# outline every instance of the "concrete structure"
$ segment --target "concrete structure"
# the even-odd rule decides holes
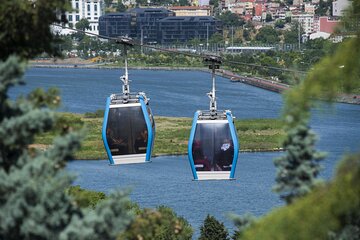
[[[101,35],[113,37],[122,36],[127,36],[144,42],[145,43],[161,43],[163,44],[179,42],[186,42],[196,38],[203,41],[210,38],[215,33],[222,33],[222,26],[221,21],[209,16],[193,16],[175,17],[173,12],[163,8],[136,8],[123,13],[113,13],[102,16],[99,20],[100,34]]]
[[[314,15],[306,14],[299,14],[295,15],[291,15],[292,21],[298,21],[301,25],[301,26],[304,30],[305,34],[308,36],[312,33],[314,32]]]
[[[336,27],[340,22],[339,20],[332,20],[327,17],[319,17],[318,24],[319,22],[319,32],[323,32],[331,34],[333,33]]]
[[[174,12],[176,16],[211,16],[211,7],[209,6],[173,6],[175,7],[170,7],[168,8],[169,10]]]
[[[311,40],[319,38],[328,39],[330,36],[330,34],[325,32],[318,32],[310,34],[309,39]]]
[[[335,16],[343,16],[343,14],[344,10],[345,10],[350,6],[351,2],[348,0],[337,0],[332,3],[333,9],[332,15]]]
[[[75,28],[76,23],[80,21],[80,20],[84,18],[88,20],[90,23],[90,29],[85,31],[87,31],[96,34],[100,33],[98,32],[99,28],[98,21],[99,17],[103,15],[104,13],[104,4],[103,0],[71,0],[71,4],[73,11],[69,12],[66,13],[67,18],[69,23],[68,22],[65,26],[73,28]],[[72,32],[72,31],[67,29],[63,29],[60,34],[68,34]]]
[[[159,39],[160,43],[164,44],[180,42],[184,43],[189,41],[193,39],[206,40],[210,39],[214,33],[218,33],[222,34],[222,27],[221,22],[213,17],[205,16],[207,17],[169,17],[159,20]]]
[[[315,13],[315,5],[307,3],[306,3],[304,7],[304,11],[305,13],[314,15]]]

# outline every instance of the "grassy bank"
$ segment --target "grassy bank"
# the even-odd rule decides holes
[[[55,131],[41,135],[36,138],[35,148],[45,149],[50,146],[55,135],[60,134],[70,128],[75,130],[85,127],[86,131],[86,136],[83,142],[82,147],[75,155],[75,159],[107,159],[101,136],[102,121],[104,120],[96,115],[86,114],[87,115],[79,114],[61,113],[58,117],[58,122]],[[285,134],[282,129],[282,124],[280,120],[274,119],[254,119],[252,120],[236,120],[235,123],[239,139],[241,151],[270,151],[279,150],[283,138]],[[155,117],[156,125],[156,134],[154,150],[153,154],[157,156],[169,154],[186,154],[192,119],[188,118]]]

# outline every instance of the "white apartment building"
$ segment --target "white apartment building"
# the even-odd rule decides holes
[[[71,12],[67,12],[66,15],[68,21],[69,22],[65,25],[72,28],[75,28],[75,24],[84,18],[88,20],[90,23],[90,29],[86,30],[87,31],[96,34],[100,33],[99,32],[99,25],[98,21],[100,16],[104,15],[104,4],[103,0],[71,0],[71,4],[73,11]],[[61,33],[62,34],[68,34],[72,31],[64,28]]]
[[[332,15],[335,16],[342,16],[344,11],[345,10],[349,7],[351,3],[350,2],[349,0],[337,0],[332,3],[333,9]]]
[[[306,14],[299,14],[295,15],[295,14],[291,16],[293,22],[294,21],[298,21],[301,25],[301,26],[304,30],[305,34],[308,36],[312,33],[314,32],[314,15]]]

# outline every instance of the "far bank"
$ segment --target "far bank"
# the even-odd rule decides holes
[[[75,155],[75,159],[83,160],[90,159],[98,160],[107,158],[101,137],[102,123],[101,111],[95,114],[86,114],[58,113],[58,119],[56,127],[54,131],[50,133],[43,134],[37,137],[36,144],[29,146],[37,149],[44,150],[51,146],[54,137],[61,132],[71,130],[79,130],[85,127],[86,136],[79,151]],[[286,133],[282,129],[282,122],[277,119],[251,119],[249,120],[235,120],[235,124],[237,131],[241,152],[256,152],[281,151],[281,143]],[[188,140],[190,133],[192,119],[188,118],[182,118],[155,116],[156,126],[156,135],[153,156],[170,155],[180,155],[187,154],[187,150]]]

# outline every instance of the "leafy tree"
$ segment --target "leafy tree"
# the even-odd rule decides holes
[[[278,28],[284,28],[285,24],[285,22],[284,21],[280,19],[281,20],[277,20],[275,23],[275,27]]]
[[[331,14],[332,12],[332,1],[326,0],[320,0],[319,3],[318,7],[316,8],[315,13],[316,14],[319,16],[327,16]]]
[[[74,197],[77,206],[78,206],[82,208],[89,208],[87,207],[95,208],[96,205],[101,201],[105,199],[106,199],[106,195],[104,194],[105,193],[86,190],[80,188],[80,186],[72,186],[66,191],[69,195]]]
[[[188,6],[189,4],[188,0],[179,0],[179,5],[182,6]]]
[[[58,56],[60,55],[57,45],[52,43],[59,43],[59,39],[52,35],[50,27],[50,24],[55,23],[60,23],[60,21],[65,19],[65,15],[62,15],[69,7],[68,1],[62,0],[51,1],[43,0],[32,1],[22,0],[15,1],[1,1],[0,8],[0,60],[6,60],[10,54],[15,54],[24,59],[32,58],[43,52]],[[55,14],[54,8],[56,11],[59,14]]]
[[[222,21],[224,26],[243,26],[245,23],[244,19],[240,17],[240,16],[229,11],[225,11],[225,12],[221,14],[218,18],[218,19]]]
[[[104,0],[104,2],[106,7],[110,7],[111,3],[112,5],[112,0]]]
[[[241,216],[231,215],[230,217],[234,223],[234,224],[237,228],[234,233],[232,237],[232,239],[236,240],[237,239],[241,239],[245,230],[246,230],[252,226],[253,226],[256,221],[256,219],[253,215],[249,214],[246,214]]]
[[[84,31],[88,29],[90,29],[90,22],[87,20],[89,19],[83,18],[75,24],[76,29]]]
[[[122,0],[118,0],[116,10],[118,12],[125,12],[127,9],[125,5],[123,4]]]
[[[199,240],[225,240],[229,239],[229,234],[223,223],[221,223],[214,217],[208,214],[204,221],[204,223],[200,228],[201,236],[200,234]]]
[[[209,43],[215,43],[215,44],[223,42],[223,36],[219,33],[214,33],[209,40]]]
[[[129,201],[123,193],[117,192],[112,194],[93,209],[82,210],[66,192],[74,178],[63,170],[66,160],[72,159],[73,152],[80,148],[80,143],[83,133],[79,132],[74,132],[69,128],[53,141],[52,147],[44,151],[39,151],[33,148],[34,138],[38,135],[52,130],[55,125],[55,114],[50,108],[57,106],[61,102],[57,90],[50,89],[46,92],[42,90],[36,90],[27,96],[20,97],[15,101],[9,99],[8,92],[11,87],[24,83],[21,79],[25,69],[25,64],[21,61],[43,51],[53,53],[49,26],[56,18],[55,6],[63,7],[67,1],[58,0],[50,1],[8,1],[0,6],[0,17],[5,15],[20,17],[13,24],[23,23],[19,13],[24,13],[28,23],[24,22],[25,26],[31,26],[34,22],[38,23],[32,28],[24,28],[23,34],[37,44],[34,45],[27,40],[8,43],[2,39],[2,48],[11,50],[0,56],[8,59],[4,62],[0,61],[0,223],[0,239],[103,239],[114,239],[131,222],[132,212],[128,210]],[[15,36],[21,28],[6,28],[3,36]],[[3,11],[13,9],[9,15]],[[8,55],[19,54],[22,58]]]
[[[292,203],[295,199],[305,195],[311,191],[316,186],[318,182],[316,179],[321,169],[319,162],[326,156],[324,154],[316,151],[315,144],[316,139],[315,135],[310,129],[306,121],[302,121],[295,126],[288,129],[287,137],[283,144],[283,148],[286,150],[285,155],[274,160],[274,163],[277,168],[276,183],[273,190],[279,193],[281,198],[288,204]]]
[[[269,12],[268,14],[267,12],[265,20],[266,22],[270,22],[274,19],[272,19],[272,16]]]
[[[290,205],[275,210],[260,219],[254,224],[244,231],[241,240],[262,239],[291,239],[295,240],[310,239],[339,239],[359,240],[360,223],[360,155],[356,154],[345,157],[337,168],[334,179],[329,183],[318,187],[306,196]]]
[[[274,44],[279,42],[280,40],[278,32],[272,27],[270,26],[266,26],[261,28],[256,36],[256,40],[262,43],[269,44]]]
[[[113,238],[129,224],[131,215],[125,206],[128,201],[122,193],[116,193],[107,200],[96,206],[93,211],[84,211],[72,203],[72,199],[67,196],[66,190],[74,179],[63,171],[64,161],[72,158],[72,154],[80,145],[80,133],[70,132],[55,139],[52,147],[44,152],[33,150],[29,147],[33,142],[36,134],[49,131],[55,124],[54,113],[47,108],[48,104],[43,100],[45,94],[34,94],[25,100],[21,99],[15,102],[8,99],[8,91],[10,87],[19,83],[24,70],[24,64],[18,64],[18,58],[11,57],[4,63],[0,63],[0,140],[0,223],[0,238],[11,239],[58,239],[61,235],[65,240],[69,237],[80,238]],[[51,102],[58,101],[58,96],[52,96],[50,91],[45,98]]]
[[[193,238],[192,237],[193,230],[188,222],[182,217],[178,217],[174,211],[168,207],[160,206],[155,210],[149,209],[145,209],[140,212],[132,223],[128,227],[126,231],[117,238],[120,239],[142,239],[146,240],[157,239],[182,239],[184,240]]]
[[[299,26],[300,28],[300,35],[302,36],[304,34],[304,30],[300,25],[298,22],[293,22],[295,23],[292,23],[291,29],[286,31],[283,33],[284,37],[284,42],[290,44],[294,44],[298,43],[299,39]]]

